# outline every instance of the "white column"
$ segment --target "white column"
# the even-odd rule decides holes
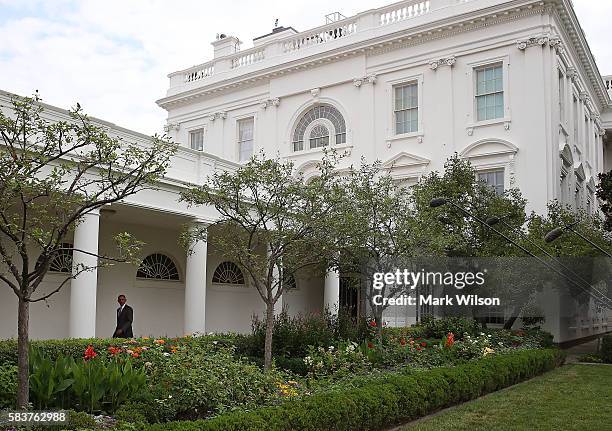
[[[99,226],[99,211],[95,210],[88,214],[84,215],[76,226],[74,236],[73,268],[73,275],[87,267],[93,269],[82,272],[71,282],[70,297],[69,336],[73,338],[92,338],[96,336],[96,306],[97,284],[97,268],[98,260],[96,256],[98,252]],[[81,250],[95,255],[86,254],[75,250]]]
[[[325,276],[324,293],[324,308],[328,309],[332,314],[337,314],[339,310],[340,300],[340,280],[339,273],[335,271],[328,271]]]
[[[204,334],[205,330],[206,285],[207,281],[207,242],[200,240],[191,245],[191,249],[187,256],[184,305],[184,333],[189,334],[196,332]]]

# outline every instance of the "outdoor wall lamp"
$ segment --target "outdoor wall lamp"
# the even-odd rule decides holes
[[[554,241],[564,234],[565,231],[570,231],[574,233],[607,256],[612,258],[612,254],[611,254],[579,232],[572,228],[580,222],[575,222],[562,227],[557,227],[553,229],[546,234],[544,238],[545,242],[550,243]]]
[[[489,227],[501,223],[532,246],[536,248],[559,265],[566,271],[574,276],[583,286],[579,286],[585,291],[584,286],[595,291],[601,298],[593,297],[607,303],[609,308],[612,303],[612,299],[608,298],[605,293],[601,292],[593,286],[586,280],[542,247],[529,239],[525,233],[509,224],[509,223],[504,220],[511,215],[507,214],[502,216],[492,216],[487,218],[486,222]],[[546,242],[550,242],[559,237],[563,233],[563,229],[557,228],[547,234],[546,237],[555,237],[550,240],[546,239]],[[570,279],[577,286],[576,280]]]

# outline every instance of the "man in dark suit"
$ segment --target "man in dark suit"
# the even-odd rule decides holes
[[[114,333],[112,338],[132,338],[133,336],[132,326],[133,318],[133,308],[126,304],[126,296],[122,294],[118,296],[119,309],[118,307],[117,312],[117,325]]]

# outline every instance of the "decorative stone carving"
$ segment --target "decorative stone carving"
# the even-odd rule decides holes
[[[353,80],[353,85],[358,88],[363,84],[363,79],[359,78],[357,78]]]
[[[371,74],[367,76],[366,79],[369,84],[375,84],[377,80],[377,75],[375,74]]]
[[[530,47],[537,46],[543,47],[549,44],[550,38],[549,34],[543,34],[541,35],[535,36],[525,39],[517,40],[516,45],[518,49],[523,51]]]
[[[474,130],[474,128],[473,127],[469,127],[468,126],[467,131],[468,136],[473,136]]]
[[[590,97],[586,91],[581,91],[579,95],[579,99],[584,102],[587,103],[591,102],[591,98]]]
[[[223,119],[223,120],[227,118],[227,112],[223,111],[221,112],[217,112],[210,115],[209,118],[210,121],[214,121],[217,119]]]
[[[456,62],[456,57],[453,55],[435,60],[431,60],[429,63],[430,69],[435,71],[436,70],[441,66],[447,66],[452,67]]]
[[[315,89],[311,89],[310,93],[313,98],[318,98],[320,94],[320,88],[313,88]]]
[[[577,79],[578,73],[575,67],[570,66],[570,67],[567,68],[567,76],[573,81],[575,81]]]
[[[510,130],[510,123],[511,122],[507,121],[505,122],[504,123],[504,129],[506,130]]]
[[[565,48],[561,40],[558,36],[555,36],[550,38],[548,43],[550,47],[555,49],[559,54],[563,53],[565,50]]]
[[[164,131],[167,133],[171,131],[172,130],[178,131],[180,127],[181,126],[177,123],[167,123],[164,127]]]
[[[265,110],[267,107],[272,106],[276,107],[279,106],[280,102],[280,98],[272,98],[274,99],[269,99],[264,101],[260,103],[260,108]]]

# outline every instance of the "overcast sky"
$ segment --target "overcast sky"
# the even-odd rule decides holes
[[[217,33],[233,34],[245,42],[243,49],[250,47],[252,38],[270,32],[277,17],[280,24],[303,30],[323,24],[325,14],[338,11],[347,16],[387,4],[393,0],[327,0],[289,1],[285,0],[259,1],[229,0],[225,1],[171,0],[0,0],[0,89],[30,96],[36,88],[47,103],[67,108],[78,101],[90,115],[148,134],[161,131],[166,117],[165,111],[155,105],[154,101],[164,96],[168,85],[167,74],[212,59],[211,43]],[[602,74],[612,74],[612,47],[610,43],[610,18],[612,14],[612,0],[572,0]]]

